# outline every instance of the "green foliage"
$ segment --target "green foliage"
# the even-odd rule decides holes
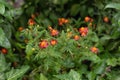
[[[82,80],[80,74],[77,72],[73,70],[72,70],[67,74],[60,75],[56,75],[54,76],[61,80]]]
[[[0,28],[0,46],[7,48],[10,48],[11,46],[9,41],[5,35],[4,30],[3,32],[2,28]]]
[[[109,3],[111,4],[107,4],[105,8],[112,8],[120,10],[120,4],[118,3]]]
[[[0,54],[0,72],[1,76],[0,74],[0,80],[18,80],[20,78],[28,71],[29,67],[30,66],[25,65],[27,66],[23,66],[19,69],[10,68],[10,64],[7,63],[3,54]]]
[[[5,12],[5,7],[1,2],[0,4],[0,14],[4,14]]]
[[[26,79],[31,80],[119,80],[119,76],[120,74],[119,70],[120,64],[120,53],[119,55],[120,49],[120,40],[119,42],[120,36],[120,9],[119,0],[81,0],[83,1],[75,0],[24,0],[24,2],[20,2],[23,0],[11,0],[7,2],[4,0],[0,0],[0,80],[22,80]],[[6,48],[8,50],[7,54],[3,55],[2,48]],[[55,37],[51,35],[57,33],[55,32],[51,33],[53,29],[58,31],[58,33]],[[49,44],[45,45],[45,43],[41,44],[42,41],[45,41]],[[56,40],[56,43],[51,43],[52,40]],[[88,29],[80,29],[85,26]],[[75,38],[76,34],[79,37]],[[88,21],[84,19],[87,17]],[[25,73],[29,70],[29,73]]]

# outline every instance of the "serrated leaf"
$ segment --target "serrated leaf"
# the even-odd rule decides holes
[[[0,14],[4,14],[5,12],[5,8],[4,4],[0,3]]]
[[[19,69],[12,69],[8,72],[6,74],[7,80],[18,80],[18,78],[22,77],[27,71],[29,68],[29,66],[23,66]]]
[[[4,30],[3,32],[2,28],[0,28],[0,46],[7,48],[10,48],[11,46],[9,41],[5,35]]]
[[[118,3],[111,3],[107,5],[106,4],[105,9],[108,8],[113,8],[119,10],[120,10],[120,4]]]

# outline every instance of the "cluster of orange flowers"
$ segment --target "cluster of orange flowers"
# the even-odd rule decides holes
[[[55,45],[58,43],[57,40],[53,39],[51,40],[50,41],[50,42],[46,40],[43,40],[39,43],[39,47],[42,49],[46,48],[50,45],[54,46]],[[83,37],[87,35],[88,33],[88,27],[81,27],[76,31],[79,31],[80,35],[75,35],[74,34],[73,39],[77,41],[78,40],[80,39],[80,36],[84,36]],[[50,35],[53,36],[53,37],[58,35],[59,33],[60,32],[56,29],[53,29],[50,25],[48,28],[50,32]],[[59,21],[59,25],[62,26],[64,24],[68,23],[69,22],[68,19],[63,18],[59,18],[58,21]],[[35,24],[34,20],[35,16],[33,14],[31,20],[30,18],[28,22],[29,24],[30,25],[34,25]],[[98,48],[94,47],[92,47],[91,46],[90,51],[96,54],[98,53]],[[93,22],[93,19],[87,16],[88,17],[85,17],[84,21],[87,22],[91,22],[89,23]],[[71,34],[70,32],[70,34],[69,37]]]
[[[48,28],[50,31],[50,35],[53,36],[57,36],[59,34],[58,30],[54,29],[50,26],[48,26]],[[39,47],[43,49],[43,48],[47,48],[49,46],[49,42],[46,40],[42,40],[39,45]],[[57,40],[53,39],[51,41],[50,39],[50,44],[53,46],[57,44]]]
[[[93,19],[87,16],[84,18],[85,23],[86,22],[93,22]]]
[[[40,48],[43,49],[48,47],[49,46],[49,42],[46,40],[42,40],[39,45]],[[53,46],[57,44],[57,40],[53,39],[51,41],[50,39],[50,44]]]
[[[94,22],[93,18],[86,16],[84,19],[85,22],[89,23],[89,26],[93,26],[93,20]],[[94,26],[95,26],[95,25],[94,24]]]
[[[63,18],[59,18],[58,21],[60,26],[62,26],[64,24],[68,23],[70,21],[67,19]]]

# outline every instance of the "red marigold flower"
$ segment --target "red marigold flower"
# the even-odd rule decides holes
[[[1,51],[3,54],[7,54],[8,52],[9,51],[5,48],[2,48]]]
[[[29,19],[28,24],[31,26],[35,24],[35,21],[33,19]]]
[[[90,48],[91,52],[92,52],[97,54],[98,52],[98,48],[94,47],[92,47]]]
[[[57,40],[54,40],[54,39],[50,41],[50,44],[54,46],[55,45],[57,44]]]
[[[74,40],[79,40],[80,38],[80,36],[76,35],[74,36]]]
[[[44,40],[40,42],[39,47],[43,49],[43,48],[47,48],[48,46],[48,42],[45,40]]]
[[[86,27],[81,27],[80,29],[79,27],[79,31],[81,35],[82,36],[86,36],[88,32],[88,28]]]
[[[53,28],[50,32],[51,36],[57,36],[59,34],[58,30],[54,29]]]

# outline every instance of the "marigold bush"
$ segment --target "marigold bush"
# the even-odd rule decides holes
[[[99,0],[85,0],[81,1],[73,0],[2,0],[0,3],[0,80],[119,80],[120,70],[120,40],[119,42],[120,36],[120,5],[119,0],[103,0],[105,1]]]

